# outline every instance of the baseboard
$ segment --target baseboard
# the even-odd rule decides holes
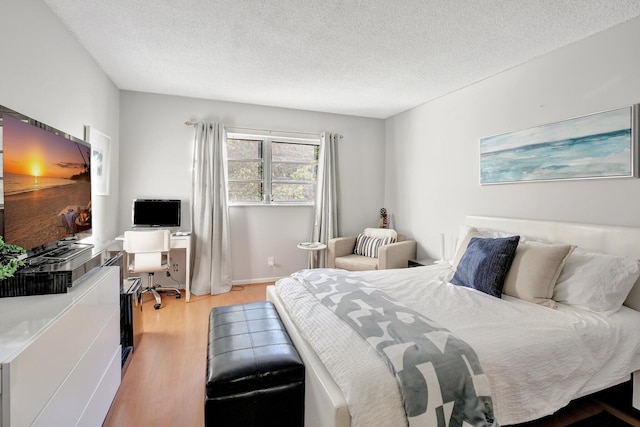
[[[242,285],[259,284],[271,282],[275,282],[280,279],[287,276],[281,276],[279,277],[273,277],[261,278],[242,280],[234,280],[232,281],[232,285]]]

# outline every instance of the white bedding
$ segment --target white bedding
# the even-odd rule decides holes
[[[405,269],[359,272],[365,279],[413,309],[443,325],[474,348],[491,385],[495,416],[502,425],[525,422],[551,414],[576,398],[624,380],[630,372],[640,369],[640,335],[636,332],[640,321],[640,313],[625,307],[613,315],[605,316],[561,305],[555,310],[507,296],[498,299],[469,288],[455,286],[447,283],[452,273],[445,265]],[[353,426],[405,426],[406,420],[395,380],[374,350],[294,279],[286,278],[276,283],[276,290],[284,305],[304,337],[312,346],[344,394],[349,406]]]

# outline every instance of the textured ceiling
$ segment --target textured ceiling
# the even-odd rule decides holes
[[[473,83],[640,15],[640,0],[237,0],[44,0],[94,58],[120,89],[382,118],[386,118]]]

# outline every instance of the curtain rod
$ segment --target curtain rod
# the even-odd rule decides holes
[[[321,133],[312,133],[306,132],[290,131],[276,130],[268,129],[250,128],[231,126],[223,126],[226,128],[241,130],[246,131],[256,131],[274,133],[272,132],[281,133],[296,134],[316,136],[321,136]],[[186,121],[184,124],[188,126],[196,126],[197,122]],[[338,134],[339,138],[343,139],[343,135]]]

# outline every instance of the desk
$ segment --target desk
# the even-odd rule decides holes
[[[185,260],[185,270],[186,274],[185,278],[185,282],[186,302],[189,302],[191,294],[190,292],[191,272],[191,235],[176,235],[172,233],[171,238],[171,245],[170,245],[172,249],[185,249],[186,253]]]
[[[178,235],[172,232],[170,240],[170,245],[171,249],[185,249],[186,253],[185,260],[185,284],[186,302],[189,302],[191,294],[190,292],[191,272],[191,234],[186,235],[182,234]],[[125,236],[121,235],[115,238],[119,241],[124,241],[124,237]]]

